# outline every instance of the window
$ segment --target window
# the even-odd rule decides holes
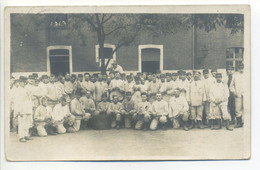
[[[112,54],[114,49],[115,49],[115,45],[109,44],[104,44],[104,48],[105,64],[106,64],[109,58]],[[96,45],[96,62],[99,62],[99,66],[101,67],[101,59],[99,57],[100,50],[99,45]],[[116,60],[116,52],[114,52],[113,57],[112,59],[115,60]],[[111,65],[111,59],[110,61],[110,62],[108,66],[109,68]]]
[[[63,74],[63,76],[66,72],[71,73],[72,71],[72,50],[71,46],[50,46],[48,47],[47,48],[47,70],[48,74],[56,74],[54,75]]]
[[[226,51],[226,67],[233,66],[236,72],[238,69],[238,65],[242,63],[243,63],[243,56],[244,48],[240,47],[230,47],[232,48],[227,48]]]

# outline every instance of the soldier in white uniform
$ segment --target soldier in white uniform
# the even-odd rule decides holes
[[[243,126],[242,119],[244,108],[243,110],[244,105],[243,107],[244,88],[244,69],[244,65],[242,64],[238,66],[238,72],[233,75],[233,78],[230,85],[230,90],[232,94],[233,92],[235,99],[235,108],[236,114],[237,126],[236,124],[235,128],[239,128]]]
[[[133,115],[133,119],[134,119],[136,123],[135,124],[135,129],[140,130],[141,130],[143,126],[145,131],[149,129],[149,127],[152,117],[152,107],[151,103],[147,101],[147,95],[146,93],[142,93],[141,96],[142,100],[137,106],[137,112]]]
[[[84,76],[85,80],[82,84],[83,91],[85,94],[87,90],[88,91],[91,93],[91,98],[93,98],[94,90],[95,92],[95,87],[94,83],[90,81],[90,75],[87,73],[85,73]]]
[[[112,67],[111,67],[107,69],[111,72],[119,72],[120,74],[123,73],[123,68],[119,65],[118,65],[116,61],[113,61],[112,63]]]
[[[231,118],[229,113],[228,112],[227,108],[228,102],[229,92],[228,87],[226,83],[222,82],[222,75],[221,73],[217,73],[216,76],[216,83],[212,86],[211,87],[210,92],[211,112],[210,114],[211,120],[217,120],[217,125],[218,127],[214,129],[220,129],[221,127],[221,119],[222,117],[225,122],[226,120],[226,129],[232,131],[233,129],[229,126]]]
[[[107,93],[108,95],[108,86],[106,82],[105,84],[102,80],[104,79],[103,78],[102,74],[98,74],[98,81],[97,81],[94,83],[95,87],[94,98],[97,105],[100,101],[101,103],[101,97],[103,93]]]
[[[112,101],[114,95],[118,96],[118,100],[121,101],[124,99],[124,81],[120,79],[120,75],[119,72],[116,72],[115,77],[115,79],[111,80],[109,87],[110,95],[110,100]]]
[[[152,109],[153,119],[151,123],[150,128],[152,130],[156,130],[158,127],[159,122],[161,125],[162,123],[162,129],[165,130],[166,130],[166,126],[168,114],[169,114],[168,109],[168,103],[166,101],[162,100],[162,95],[161,93],[157,93],[156,96],[156,102],[155,100],[152,104]]]
[[[126,92],[126,98],[123,100],[122,105],[122,112],[124,119],[125,128],[131,128],[132,126],[132,119],[133,115],[137,112],[135,104],[133,100],[131,100],[132,94],[131,96],[131,91],[127,91],[129,92]]]
[[[114,96],[113,97],[113,101],[109,104],[107,112],[108,116],[109,114],[111,118],[111,127],[114,128],[120,129],[120,127],[122,123],[122,105],[119,101],[118,103],[118,96],[116,95]]]
[[[180,96],[180,91],[179,89],[175,89],[174,92],[174,96],[172,97],[171,98],[169,102],[169,117],[172,121],[173,125],[173,129],[174,127],[176,129],[180,127],[180,123],[182,119],[183,122],[183,127],[185,131],[187,131],[189,130],[188,126],[189,110],[189,106],[187,101],[185,97]]]
[[[19,141],[21,142],[25,142],[32,139],[29,135],[29,128],[31,128],[33,124],[33,120],[32,116],[33,112],[33,104],[28,91],[25,87],[25,86],[27,82],[27,78],[23,76],[20,76],[19,81],[20,82],[19,85],[20,85],[17,90],[17,95],[14,100],[15,114],[14,116],[18,118],[18,131]]]
[[[158,83],[156,76],[157,75],[153,75],[152,77],[152,81],[149,85],[148,89],[149,101],[150,102],[152,103],[153,102],[156,100],[156,95],[159,91],[160,87],[160,83]]]
[[[206,100],[206,97],[204,85],[200,79],[199,81],[199,75],[198,71],[194,71],[194,81],[191,82],[189,87],[188,98],[188,102],[190,103],[191,109],[191,113],[190,117],[191,121],[191,125],[190,128],[194,128],[195,126],[195,121],[197,121],[197,127],[201,129],[204,128],[202,124],[202,120],[203,106]]]

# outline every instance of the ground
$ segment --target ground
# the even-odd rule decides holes
[[[224,128],[220,130],[201,129],[193,129],[189,131],[185,131],[181,129],[176,130],[170,129],[164,131],[160,130],[154,131],[139,131],[128,129],[114,130],[83,130],[76,133],[70,133],[52,136],[42,137],[34,137],[34,140],[23,143],[18,142],[17,134],[11,133],[9,138],[6,139],[6,144],[10,144],[10,147],[6,147],[6,156],[8,160],[16,161],[23,160],[106,160],[156,160],[161,159],[165,160],[172,159],[178,160],[183,159],[234,159],[243,157],[244,142],[243,138],[244,134],[243,128],[237,129],[233,131],[228,131]]]

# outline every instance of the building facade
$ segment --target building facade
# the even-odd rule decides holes
[[[11,73],[14,74],[22,73],[27,74],[34,72],[41,74],[48,74],[62,72],[78,73],[89,72],[100,72],[99,48],[96,34],[89,29],[87,24],[83,26],[80,31],[71,24],[74,20],[73,14],[64,15],[65,25],[57,27],[50,27],[51,20],[44,15],[34,14],[11,14]],[[144,32],[139,35],[134,42],[127,46],[123,46],[114,53],[113,58],[122,66],[125,71],[136,72],[154,72],[159,69],[163,72],[171,72],[176,70],[209,69],[225,69],[228,64],[234,66],[243,61],[244,33],[240,32],[232,35],[229,29],[219,26],[215,30],[208,32],[199,29],[193,28],[186,30],[179,30],[172,34],[159,36]],[[109,54],[116,47],[116,43],[111,36],[105,40],[105,54]],[[16,22],[19,18],[19,24]]]

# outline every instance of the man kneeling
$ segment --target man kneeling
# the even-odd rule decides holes
[[[131,128],[132,126],[132,118],[134,113],[135,115],[136,111],[135,104],[133,100],[131,100],[131,98],[132,96],[130,91],[126,92],[126,98],[122,103],[122,113],[124,116],[125,129],[126,128]]]
[[[172,127],[176,129],[180,127],[180,121],[182,120],[183,122],[183,126],[184,130],[188,131],[189,129],[187,123],[189,115],[189,106],[186,99],[184,97],[180,96],[180,91],[179,89],[175,89],[174,92],[174,96],[170,99],[169,104],[169,116],[172,121],[173,125],[174,126]]]
[[[47,106],[47,100],[44,96],[41,100],[41,105],[39,105],[36,109],[34,116],[34,120],[38,135],[41,137],[43,137],[47,136],[46,127],[47,126],[51,126],[52,113],[52,111],[51,107]],[[55,133],[51,130],[50,133],[53,134]],[[53,127],[49,127],[51,128]]]
[[[119,101],[118,103],[118,96],[114,95],[113,98],[113,102],[109,104],[107,112],[108,116],[109,114],[111,118],[111,127],[114,128],[120,129],[120,124],[122,123],[121,120],[122,105]]]

